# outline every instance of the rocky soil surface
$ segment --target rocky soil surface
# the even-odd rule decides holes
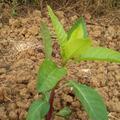
[[[1,12],[0,23],[0,120],[25,120],[28,109],[32,101],[41,97],[37,92],[35,88],[36,82],[36,77],[39,67],[42,62],[44,58],[43,47],[39,29],[41,20],[47,23],[50,29],[53,36],[53,57],[54,61],[59,64],[61,60],[60,61],[60,56],[58,50],[58,46],[55,41],[55,37],[52,26],[48,17],[47,12],[45,12],[42,16],[40,11],[35,9],[31,12],[28,11],[26,17],[18,17],[14,18],[9,15],[9,18],[5,18],[5,11]],[[67,66],[68,70],[68,74],[67,79],[61,81],[56,92],[55,100],[54,105],[55,109],[55,113],[65,106],[70,106],[72,113],[68,119],[69,120],[88,120],[87,115],[79,102],[75,97],[71,90],[63,85],[65,81],[71,79],[75,79],[82,83],[89,85],[94,88],[102,95],[107,107],[109,114],[109,120],[120,120],[120,64],[103,62],[88,62],[88,61],[77,64],[72,61],[70,61]],[[120,23],[115,24],[112,18],[108,18],[113,22],[109,22],[107,18],[98,19],[100,18],[93,19],[90,14],[86,13],[85,17],[89,34],[93,40],[96,45],[104,46],[116,50],[120,52]],[[57,16],[59,17],[62,23],[67,30],[70,25],[79,17],[76,15],[67,15],[62,11],[56,11]],[[55,115],[54,116],[53,120],[65,120],[65,119]],[[3,21],[7,19],[7,23]]]

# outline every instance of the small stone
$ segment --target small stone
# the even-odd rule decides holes
[[[37,35],[39,31],[39,30],[38,26],[32,26],[32,27],[28,29],[28,32],[33,35]]]
[[[80,105],[80,102],[78,101],[74,101],[76,102],[72,102],[72,106],[74,107],[78,107],[79,109]]]
[[[6,107],[2,107],[1,105],[0,110],[0,120],[7,120],[7,116],[5,108]]]
[[[120,74],[118,75],[119,74],[115,75],[116,80],[120,80]]]
[[[21,32],[20,33],[20,34],[25,35],[27,33],[27,29],[25,28],[23,28]]]
[[[17,108],[16,103],[10,103],[8,106],[8,108],[11,112],[11,110],[15,110]]]
[[[116,97],[119,93],[120,92],[116,89],[114,89],[113,92]]]
[[[28,86],[28,91],[31,92],[35,91],[36,83],[36,81],[32,81],[28,84],[27,88]]]
[[[23,108],[24,109],[28,108],[28,105],[30,105],[24,102],[19,101],[16,103],[19,108]]]
[[[57,110],[61,109],[60,98],[56,98],[54,101],[54,105],[56,110]]]
[[[16,120],[17,119],[17,115],[14,111],[10,111],[9,114],[10,120]]]
[[[2,28],[3,24],[1,22],[0,24],[0,28]]]
[[[116,103],[111,101],[108,103],[108,107],[111,112],[120,112],[120,102],[116,102]]]
[[[91,81],[92,86],[97,87],[101,86],[100,85],[100,83],[96,77],[93,77]]]
[[[34,16],[38,16],[41,17],[41,11],[37,10],[36,9],[33,13]]]
[[[56,11],[56,14],[61,20],[64,16],[64,12],[62,11]]]
[[[0,101],[3,100],[4,100],[4,88],[2,87],[0,87]]]
[[[71,17],[71,20],[74,22],[78,17],[75,15]]]
[[[66,120],[64,118],[59,116],[55,116],[54,120]]]
[[[114,27],[110,26],[108,28],[108,32],[111,37],[115,36],[115,32],[116,34]]]
[[[4,68],[0,68],[0,75],[5,74],[6,73],[6,69]]]
[[[90,13],[86,13],[84,16],[85,16],[85,19],[89,21],[91,18],[91,17]]]
[[[16,27],[17,28],[21,27],[21,21],[17,19],[9,19],[9,25],[11,25],[14,29]]]
[[[27,90],[28,89],[24,88],[20,91],[20,95],[23,97],[25,97],[27,93]]]
[[[25,120],[27,115],[27,112],[25,110],[21,110],[20,114],[19,115],[19,120]]]
[[[64,94],[63,96],[63,100],[64,98],[65,102],[69,102],[69,103],[73,102],[73,97],[72,97],[69,95]]]

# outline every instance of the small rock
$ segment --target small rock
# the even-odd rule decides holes
[[[56,110],[57,110],[61,109],[60,98],[56,98],[54,101],[54,105]]]
[[[0,68],[0,75],[5,74],[6,73],[6,69],[4,68]]]
[[[37,10],[36,9],[33,13],[34,16],[38,16],[41,17],[41,11]]]
[[[27,33],[27,29],[25,28],[23,28],[21,32],[20,33],[20,34],[25,35]]]
[[[27,87],[29,92],[31,92],[35,91],[36,83],[36,81],[31,81],[28,85]]]
[[[7,116],[5,108],[6,107],[2,107],[1,105],[0,110],[0,120],[7,120]]]
[[[120,80],[120,74],[118,75],[119,74],[115,75],[116,80]]]
[[[28,108],[28,105],[30,104],[23,102],[19,101],[16,103],[19,108],[23,108],[24,109]]]
[[[110,101],[108,104],[108,107],[111,112],[114,112],[112,111],[116,112],[120,112],[120,102],[114,102]]]
[[[11,111],[10,110],[9,115],[10,120],[16,120],[17,118],[17,113],[13,112],[15,111]]]
[[[85,16],[85,19],[89,21],[91,18],[91,17],[90,13],[86,13],[84,16]]]
[[[16,103],[10,103],[8,106],[8,110],[10,110],[11,111],[16,109],[17,107]]]
[[[0,87],[0,101],[3,100],[4,100],[4,88],[2,87]]]
[[[71,20],[74,22],[78,17],[75,15],[71,17]]]
[[[116,34],[114,27],[110,26],[108,28],[108,32],[111,37],[115,36],[115,32]]]
[[[38,26],[32,26],[32,27],[28,29],[28,32],[33,35],[37,35],[39,31],[39,30]]]
[[[64,118],[59,116],[55,116],[54,120],[66,120]]]
[[[25,120],[27,115],[27,112],[25,110],[21,110],[20,114],[19,115],[19,120]]]
[[[100,87],[100,83],[96,77],[93,77],[91,81],[92,86],[96,87]]]
[[[1,22],[0,24],[0,28],[2,28],[3,24]]]
[[[21,21],[17,19],[9,19],[9,25],[11,25],[14,29],[16,27],[17,28],[21,27]]]
[[[114,89],[113,92],[115,96],[119,95],[119,91],[116,89]]]
[[[78,101],[74,101],[76,102],[72,102],[72,106],[75,107],[79,108],[80,106],[80,102]]]
[[[64,12],[62,11],[56,11],[57,16],[61,19],[64,17]]]
[[[27,18],[23,18],[25,19],[21,19],[21,23],[23,24],[27,24],[27,23],[29,19]]]
[[[20,95],[23,97],[25,97],[27,93],[27,90],[28,89],[24,88],[20,91]]]
[[[63,100],[64,98],[65,102],[69,102],[69,103],[73,102],[73,98],[69,95],[64,94],[63,96]]]
[[[101,35],[101,33],[102,31],[100,26],[94,26],[93,36],[96,37],[102,36]]]

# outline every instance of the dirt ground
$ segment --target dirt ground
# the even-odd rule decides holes
[[[36,81],[36,77],[39,66],[44,59],[42,40],[39,33],[40,21],[42,20],[47,23],[51,31],[53,40],[53,57],[54,61],[59,64],[61,60],[60,61],[60,56],[58,52],[58,44],[54,41],[55,37],[51,23],[46,11],[42,16],[40,11],[35,9],[31,10],[27,9],[26,11],[21,11],[21,16],[16,17],[12,17],[10,13],[10,9],[7,5],[3,8],[5,9],[1,9],[0,16],[0,120],[25,120],[28,109],[32,101],[41,97],[37,92],[35,88]],[[89,85],[94,88],[98,90],[98,92],[102,95],[107,107],[109,114],[109,120],[120,120],[120,64],[103,62],[88,62],[88,61],[77,64],[72,61],[70,61],[67,66],[68,70],[68,74],[67,78],[61,81],[56,92],[55,100],[54,104],[55,110],[54,114],[66,105],[70,107],[73,112],[67,120],[88,120],[87,115],[79,102],[75,97],[71,90],[63,85],[65,81],[71,79],[75,79],[82,83]],[[115,50],[120,51],[120,19],[115,16],[119,16],[118,13],[114,13],[111,15],[106,15],[101,17],[95,18],[89,13],[84,13],[87,24],[88,31],[96,46],[97,45],[104,46]],[[58,16],[67,31],[70,26],[78,17],[79,13],[75,14],[65,13],[61,10],[55,12]],[[66,119],[54,115],[53,120],[64,120]]]

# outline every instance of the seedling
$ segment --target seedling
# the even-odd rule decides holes
[[[13,7],[12,8],[12,14],[13,16],[17,16],[16,7],[17,9],[17,3],[18,1],[17,0],[13,0],[12,3]]]
[[[38,72],[37,87],[37,91],[43,95],[43,98],[40,100],[34,101],[30,107],[28,112],[27,119],[28,120],[52,120],[52,115],[54,108],[53,104],[54,100],[55,93],[55,89],[60,80],[67,75],[66,63],[71,59],[72,59],[79,62],[81,61],[88,60],[97,60],[102,61],[115,62],[120,63],[120,53],[116,51],[107,48],[99,47],[93,47],[93,45],[92,41],[89,37],[86,29],[86,25],[83,17],[76,21],[75,23],[68,32],[65,32],[62,25],[60,23],[50,7],[48,5],[48,11],[54,28],[56,33],[58,42],[60,46],[61,54],[63,61],[63,66],[59,67],[53,61],[51,56],[52,50],[51,39],[49,31],[47,27],[44,23],[41,23],[41,33],[43,40],[45,56],[45,60],[43,62],[40,66],[40,68]],[[81,102],[90,119],[91,120],[108,120],[108,113],[105,105],[101,97],[97,92],[96,90],[87,86],[77,82],[75,80],[71,80],[66,84],[71,87],[72,87],[74,92],[76,96]],[[69,108],[65,106],[61,111],[56,114],[64,117],[68,116],[71,112]]]

